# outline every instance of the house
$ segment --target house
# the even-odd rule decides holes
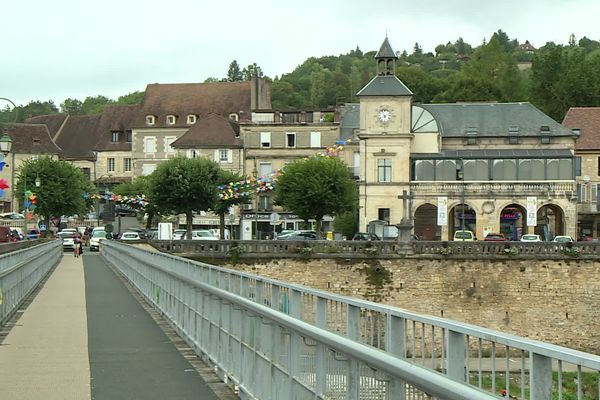
[[[159,163],[172,157],[177,153],[171,145],[191,128],[196,122],[212,113],[240,122],[250,120],[252,109],[269,109],[271,105],[270,84],[265,79],[255,78],[251,81],[242,82],[193,83],[179,84],[151,84],[147,86],[144,98],[136,117],[132,124],[132,155],[134,176],[147,175],[153,172]]]
[[[2,212],[17,212],[22,208],[23,198],[23,194],[19,193],[15,193],[13,189],[20,177],[19,168],[25,160],[36,159],[40,156],[49,156],[57,159],[63,150],[52,141],[47,125],[39,124],[24,123],[20,124],[4,125],[12,141],[12,147],[11,151],[5,159],[6,164],[0,172],[0,178],[5,179],[10,187],[4,191],[0,204]]]
[[[360,229],[374,230],[401,223],[412,228],[415,234],[427,239],[449,240],[458,229],[472,230],[480,240],[489,232],[502,232],[515,241],[524,233],[539,233],[547,240],[556,235],[575,235],[577,220],[575,182],[575,143],[578,135],[554,121],[529,103],[492,103],[414,104],[412,92],[395,75],[396,56],[386,37],[376,57],[377,75],[357,93],[360,101],[359,154],[359,175]]]
[[[581,166],[581,172],[577,177],[577,194],[578,202],[577,206],[579,219],[578,228],[578,236],[600,238],[600,206],[598,208],[600,183],[600,107],[573,107],[568,110],[563,120],[562,124],[576,134],[580,134],[580,138],[577,142],[575,151]]]

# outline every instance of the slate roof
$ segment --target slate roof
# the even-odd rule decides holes
[[[37,124],[22,123],[18,124],[8,124],[6,125],[8,133],[12,141],[12,148],[11,152],[15,154],[49,154],[47,155],[59,154],[62,152],[61,148],[53,142],[49,132],[47,126],[43,124]]]
[[[468,130],[475,130],[477,137],[488,136],[508,136],[511,129],[518,128],[518,136],[540,136],[541,127],[546,125],[549,129],[549,136],[572,136],[571,131],[558,123],[528,102],[521,103],[460,103],[438,104],[423,104],[419,106],[431,113],[438,123],[442,137],[465,137]]]
[[[392,58],[397,59],[397,57],[391,46],[387,37],[386,37],[379,50],[375,56],[376,60],[378,58]]]
[[[94,115],[90,116],[69,116],[62,128],[55,136],[54,141],[63,151],[61,158],[69,160],[94,160],[95,156],[93,150],[99,138],[97,127],[102,115]]]
[[[194,114],[201,118],[211,113],[215,113],[226,116],[230,113],[244,113],[240,116],[240,120],[251,117],[251,82],[218,82],[216,83],[153,84],[147,85],[143,102],[133,125],[135,127],[146,127],[145,119],[146,115],[153,115],[157,117],[156,124],[151,127],[168,127],[172,128],[181,127],[188,127],[187,120],[187,114]],[[177,115],[176,124],[172,125],[166,125],[166,115]]]
[[[563,120],[562,124],[569,129],[580,129],[580,137],[576,143],[576,150],[600,150],[600,107],[571,107],[568,111]]]
[[[127,141],[127,136],[126,132],[131,130],[132,125],[138,114],[140,105],[115,105],[105,108],[98,123],[96,134],[99,138],[93,150],[102,151],[132,151],[132,143]],[[112,142],[112,131],[122,132],[118,142]]]
[[[242,147],[242,142],[239,136],[239,125],[233,121],[214,113],[212,113],[199,120],[185,133],[171,144],[172,148],[183,148],[224,147],[229,148],[236,147]]]
[[[67,114],[54,114],[50,115],[45,115],[33,117],[29,118],[25,120],[26,123],[37,124],[45,124],[49,131],[51,137],[53,138],[59,130],[68,116]]]
[[[379,75],[375,77],[357,93],[357,96],[411,96],[414,94],[394,75]]]
[[[360,103],[346,103],[340,107],[340,140],[347,140],[353,137],[356,130],[360,128]]]

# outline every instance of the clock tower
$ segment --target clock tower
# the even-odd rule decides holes
[[[398,195],[410,192],[410,155],[413,136],[411,129],[412,93],[395,75],[397,57],[386,37],[375,57],[377,65],[377,75],[357,93],[360,101],[360,129],[359,133],[361,165],[360,172],[360,230],[365,230],[369,222],[376,220],[385,220],[392,225],[398,224],[402,219],[410,218],[410,205],[398,200]]]

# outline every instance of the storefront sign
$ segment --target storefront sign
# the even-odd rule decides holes
[[[447,213],[447,197],[438,197],[437,202],[437,225],[440,226],[444,226],[448,224]]]
[[[527,226],[536,226],[537,224],[537,198],[535,197],[527,197],[527,202],[526,200],[527,208]]]

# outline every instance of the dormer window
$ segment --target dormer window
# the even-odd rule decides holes
[[[467,130],[466,135],[467,133],[467,144],[469,145],[473,145],[477,144],[477,128],[473,127],[468,127]]]
[[[509,144],[518,144],[519,142],[518,133],[519,135],[519,127],[517,126],[512,126],[510,127],[509,128],[508,136],[509,138]]]
[[[170,125],[174,125],[176,121],[176,116],[174,115],[167,115],[166,120],[167,124]]]
[[[197,116],[193,114],[188,114],[187,117],[187,124],[195,124],[197,120]]]
[[[229,119],[233,120],[237,122],[239,121],[239,117],[237,113],[230,113],[229,115]]]
[[[118,131],[115,131],[111,132],[111,142],[114,143],[118,142],[119,140],[119,133]]]
[[[146,118],[146,125],[155,125],[156,121],[156,117],[153,115],[147,115]]]

